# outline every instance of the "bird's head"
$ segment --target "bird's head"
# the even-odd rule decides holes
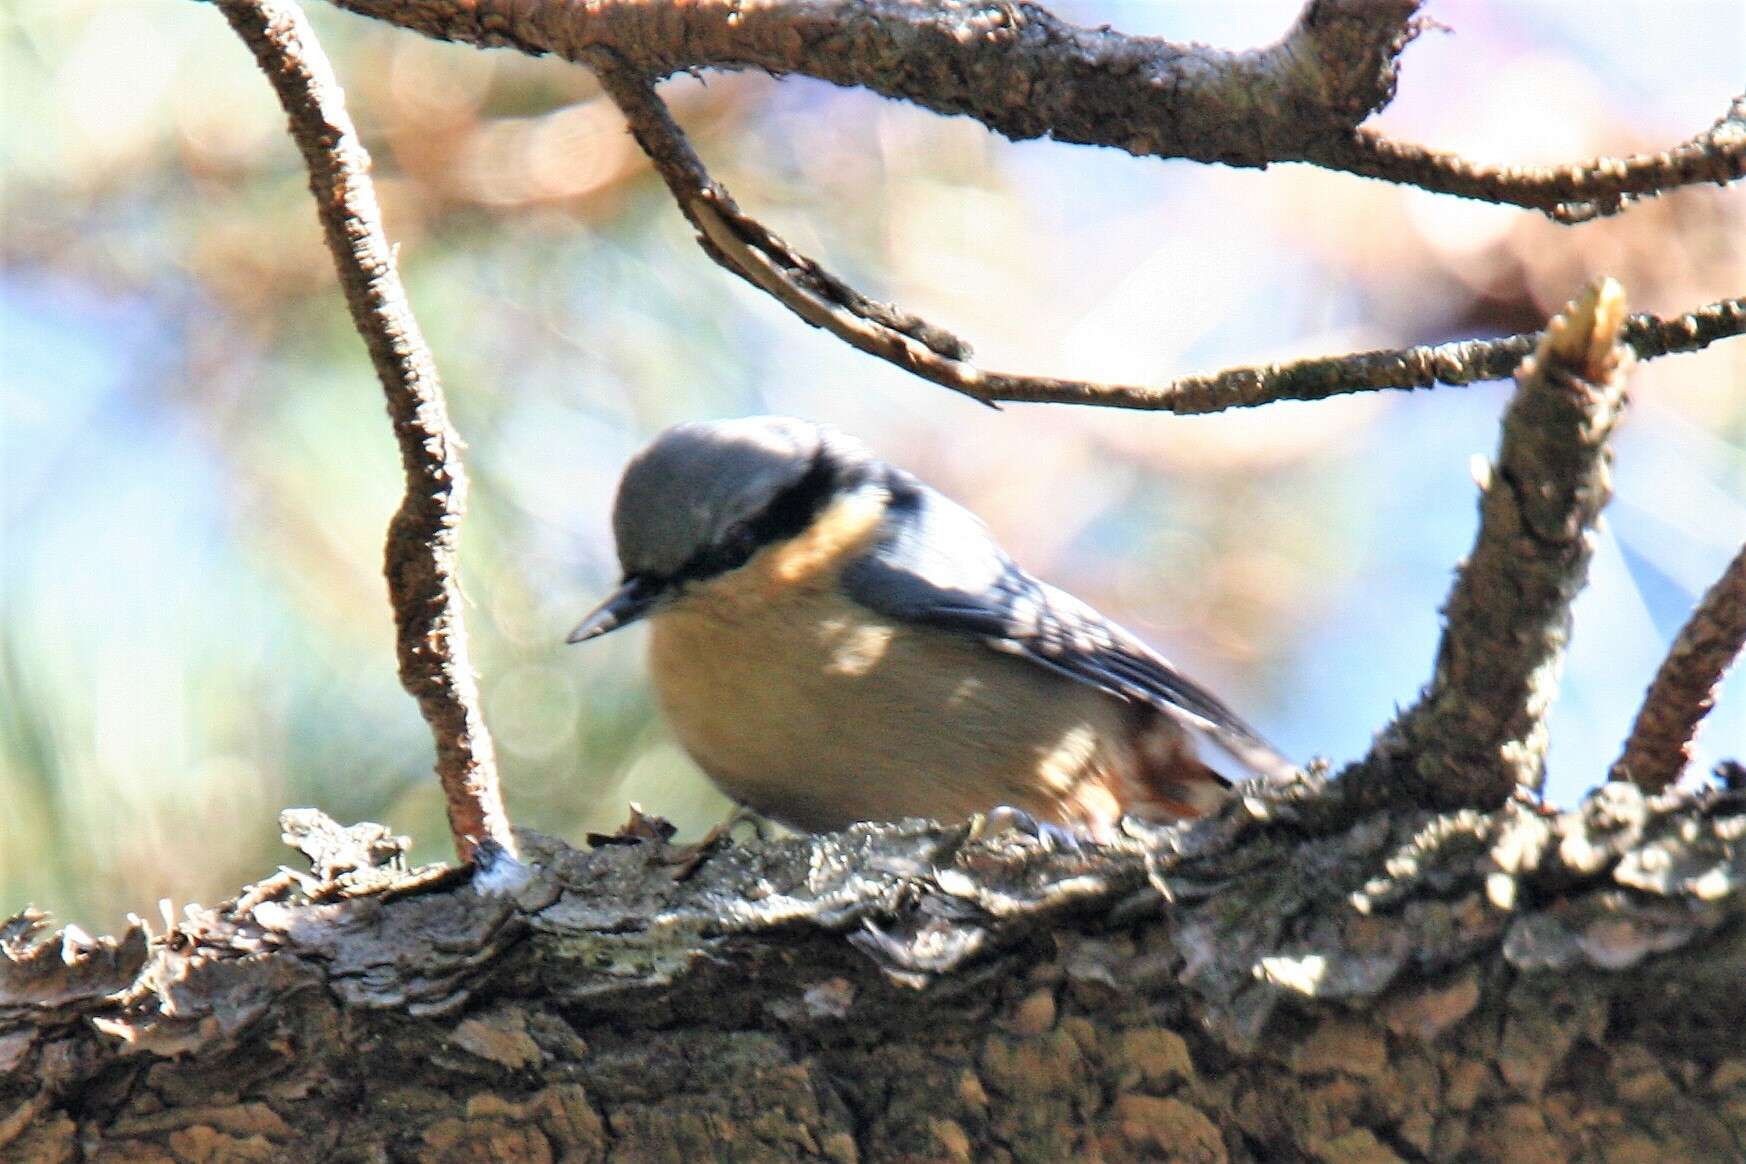
[[[614,502],[613,528],[622,575],[621,585],[577,626],[567,639],[573,644],[594,638],[647,616],[681,595],[686,587],[712,579],[743,566],[760,550],[803,532],[834,498],[861,483],[872,460],[865,448],[839,432],[803,420],[781,417],[753,417],[740,419],[681,423],[664,431],[628,462]]]

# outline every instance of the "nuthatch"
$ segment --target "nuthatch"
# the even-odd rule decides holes
[[[759,418],[682,424],[665,431],[628,463],[612,513],[623,583],[568,636],[575,644],[644,618],[651,624],[650,665],[658,700],[685,750],[731,798],[767,817],[809,831],[834,830],[858,821],[920,816],[952,821],[1000,807],[1095,836],[1107,836],[1124,813],[1155,821],[1197,817],[1220,803],[1229,786],[1196,746],[1208,742],[1250,772],[1280,772],[1291,766],[1228,708],[1135,637],[1084,603],[1026,573],[1007,556],[977,517],[837,431],[792,418]]]

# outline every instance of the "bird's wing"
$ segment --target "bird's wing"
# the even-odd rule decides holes
[[[842,580],[849,596],[862,605],[901,622],[922,624],[980,639],[991,648],[1017,656],[1119,698],[1149,705],[1198,731],[1257,773],[1287,772],[1292,766],[1222,701],[1186,677],[1142,641],[1077,598],[1031,576],[1005,555],[978,518],[941,496],[901,476],[895,483],[886,536],[845,569]]]

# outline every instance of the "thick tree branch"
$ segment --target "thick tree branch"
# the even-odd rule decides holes
[[[1707,591],[1678,635],[1651,683],[1622,753],[1612,768],[1612,779],[1627,780],[1646,790],[1659,791],[1677,779],[1686,766],[1700,725],[1714,705],[1717,688],[1746,645],[1746,549],[1744,545],[1717,582]]]
[[[910,101],[941,113],[968,115],[1015,140],[1051,136],[1061,141],[1115,146],[1133,153],[1253,166],[1304,156],[1312,144],[1340,138],[1393,96],[1398,52],[1412,36],[1418,0],[1312,0],[1280,43],[1257,51],[1233,52],[1071,25],[1034,4],[948,0],[695,0],[685,3],[615,0],[583,4],[556,0],[334,0],[339,6],[441,39],[581,60],[591,49],[609,48],[632,69],[654,78],[696,68],[760,69],[776,74],[797,73]]]
[[[1746,1139],[1746,1072],[1738,1037],[1746,1012],[1736,970],[1746,941],[1746,800],[1736,793],[1653,800],[1615,783],[1575,811],[1553,816],[1516,802],[1490,814],[1395,809],[1306,842],[1289,822],[1217,821],[1229,844],[1204,844],[1200,829],[1073,855],[916,823],[719,850],[681,881],[660,843],[620,844],[585,853],[527,836],[537,873],[514,897],[477,894],[453,871],[408,872],[387,830],[290,815],[286,835],[313,858],[315,876],[284,872],[154,938],[138,923],[116,940],[51,929],[39,914],[0,923],[0,1156],[25,1161],[645,1161],[1202,1161],[1206,1162],[1736,1160]]]
[[[479,707],[479,693],[469,660],[456,573],[458,528],[464,509],[466,480],[459,456],[461,442],[449,422],[438,375],[401,285],[369,176],[370,159],[355,131],[330,66],[301,10],[290,0],[219,0],[219,7],[256,58],[290,118],[290,132],[305,157],[318,212],[355,325],[366,344],[384,390],[406,480],[405,497],[388,530],[385,571],[396,624],[400,678],[431,728],[436,748],[436,770],[443,787],[456,849],[464,859],[488,840],[514,851],[499,791],[493,747]]]
[[[1496,806],[1519,786],[1537,789],[1543,776],[1546,723],[1570,629],[1570,607],[1586,578],[1596,522],[1610,494],[1610,435],[1622,412],[1630,351],[1622,342],[1626,303],[1620,286],[1608,278],[1597,283],[1553,321],[1517,374],[1517,391],[1504,415],[1498,460],[1482,484],[1481,519],[1473,550],[1461,567],[1444,610],[1445,624],[1432,681],[1417,703],[1380,734],[1369,756],[1342,776],[1341,785],[1359,801],[1391,799],[1440,806]]]
[[[1264,50],[1233,52],[1074,26],[1033,4],[936,0],[771,0],[751,6],[736,0],[609,0],[586,4],[555,0],[333,0],[336,5],[438,38],[582,60],[591,50],[609,49],[630,67],[654,79],[691,68],[757,69],[806,75],[900,99],[943,113],[966,115],[1015,140],[1049,136],[1061,141],[1115,147],[1133,154],[1247,166],[1296,161],[1437,191],[1540,210],[1569,222],[1616,212],[1632,197],[1661,193],[1680,185],[1738,180],[1746,166],[1745,96],[1709,131],[1664,153],[1591,160],[1559,167],[1498,167],[1394,142],[1356,127],[1393,97],[1399,51],[1416,31],[1417,0],[1311,0],[1283,41]]]

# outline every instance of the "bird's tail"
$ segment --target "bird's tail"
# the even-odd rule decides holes
[[[1187,727],[1166,714],[1154,714],[1141,726],[1135,739],[1138,769],[1123,791],[1124,808],[1135,816],[1151,820],[1195,819],[1216,809],[1229,797],[1231,786],[1259,776],[1270,781],[1290,779],[1299,769],[1264,741],[1250,733],[1224,732]]]

